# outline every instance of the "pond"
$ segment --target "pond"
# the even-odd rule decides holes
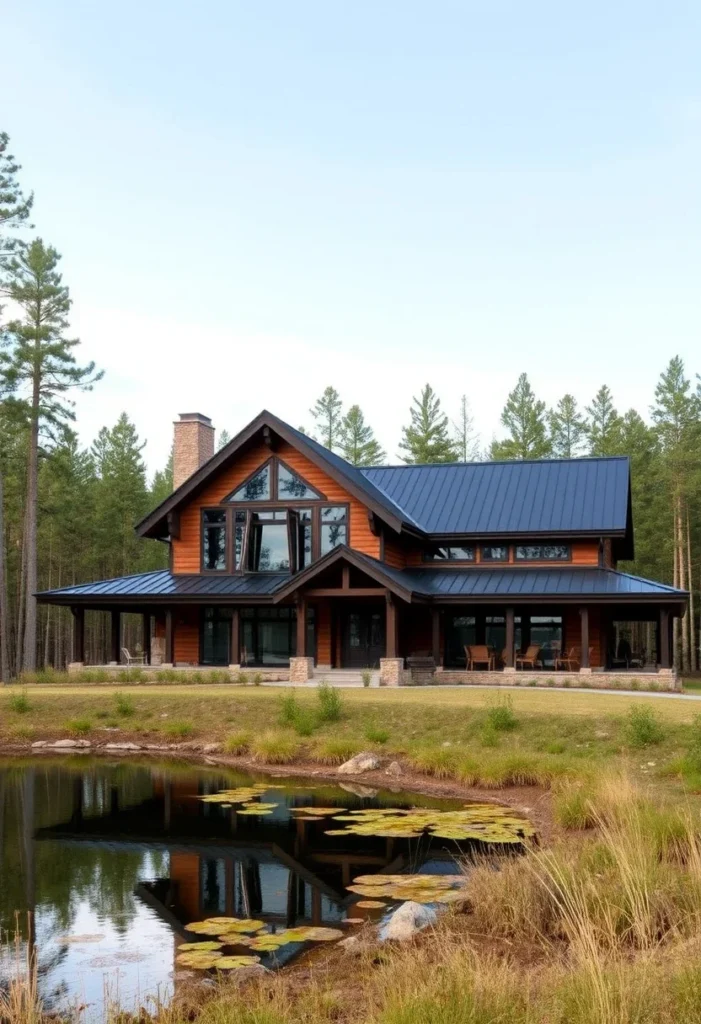
[[[283,965],[314,941],[336,939],[358,927],[349,921],[379,920],[405,898],[446,904],[463,881],[459,858],[490,839],[498,852],[515,849],[531,827],[506,809],[373,789],[353,780],[338,786],[318,780],[246,775],[226,769],[125,761],[111,762],[84,757],[61,760],[37,759],[0,762],[0,928],[35,943],[40,991],[47,1009],[65,1012],[82,1005],[85,1020],[101,1020],[105,998],[129,1010],[154,998],[166,1001],[188,968],[213,968],[207,958],[189,963],[183,945],[206,941],[223,966],[235,967],[234,956],[256,957],[267,968]],[[5,944],[0,955],[0,985],[8,980],[16,962],[12,946]],[[416,874],[442,877],[416,880]]]

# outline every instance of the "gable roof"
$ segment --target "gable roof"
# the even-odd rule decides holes
[[[230,464],[247,446],[271,434],[289,443],[364,505],[395,532],[408,532],[418,537],[483,536],[520,537],[589,535],[619,538],[617,552],[619,558],[633,558],[629,459],[625,456],[575,459],[389,466],[358,468],[310,437],[265,410],[136,526],[139,536],[160,537],[168,536],[168,516],[194,497],[223,468]]]
[[[377,486],[428,534],[523,535],[582,533],[601,535],[626,534],[628,523],[629,464],[627,456],[561,460],[514,461],[414,466],[383,466],[362,469],[363,476]]]

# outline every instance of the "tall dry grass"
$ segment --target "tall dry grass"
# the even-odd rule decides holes
[[[23,940],[18,926],[13,937],[0,952],[6,965],[3,971],[7,975],[0,985],[0,1024],[41,1024],[45,1020],[42,1001],[39,996],[36,955],[32,944]],[[30,930],[28,921],[28,935]]]

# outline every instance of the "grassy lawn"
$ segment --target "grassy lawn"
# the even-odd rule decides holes
[[[226,753],[251,755],[263,763],[287,763],[309,759],[332,765],[367,747],[404,759],[411,767],[426,774],[491,787],[525,784],[550,785],[556,778],[597,773],[605,763],[613,767],[626,763],[635,774],[670,785],[682,780],[693,790],[701,787],[701,707],[692,701],[649,697],[534,689],[504,692],[464,689],[419,688],[334,690],[330,696],[336,707],[324,708],[318,690],[226,685],[142,686],[116,685],[34,686],[0,692],[0,742],[25,742],[49,738],[80,737],[99,743],[132,740],[143,743],[221,743]]]

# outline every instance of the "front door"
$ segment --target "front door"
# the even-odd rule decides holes
[[[380,658],[385,657],[385,616],[383,610],[357,609],[346,612],[343,640],[343,667],[357,669],[379,667]]]

